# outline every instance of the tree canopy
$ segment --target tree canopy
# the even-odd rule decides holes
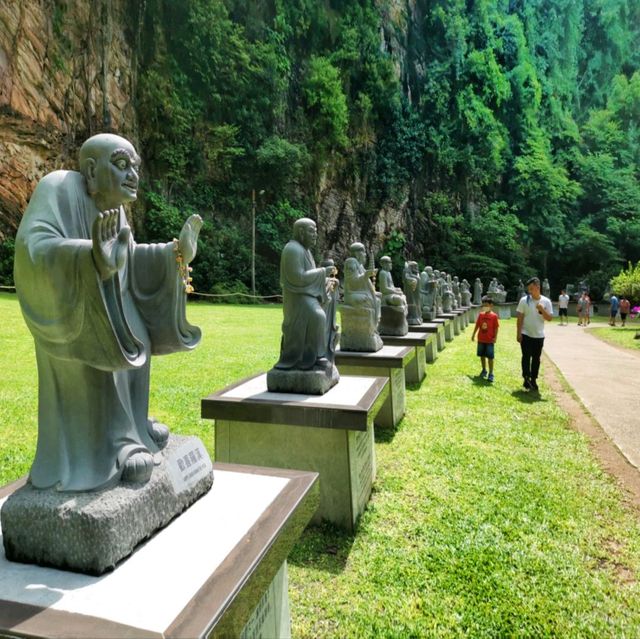
[[[342,207],[326,231],[324,251],[332,249],[341,235],[360,229],[363,240],[393,254],[396,265],[408,257],[469,278],[498,276],[509,288],[532,273],[550,279],[554,293],[568,283],[588,278],[597,296],[626,261],[640,261],[640,47],[640,2],[636,0],[437,0],[267,0],[258,3],[235,0],[148,0],[143,4],[130,0],[131,32],[138,34],[136,102],[145,175],[137,215],[137,238],[161,241],[178,232],[181,220],[195,210],[205,219],[194,284],[202,292],[248,289],[252,191],[257,191],[257,289],[265,295],[278,290],[278,256],[296,216],[321,214],[320,192],[329,183],[343,195]]]

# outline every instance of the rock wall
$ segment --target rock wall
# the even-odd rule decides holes
[[[132,100],[135,87],[134,56],[131,41],[136,36],[127,32],[127,0],[12,0],[0,6],[0,240],[7,233],[13,234],[37,181],[49,171],[60,168],[76,168],[77,148],[87,136],[99,131],[115,131],[135,139],[137,126]]]
[[[144,11],[145,0],[12,0],[0,6],[0,241],[7,235],[13,235],[32,192],[39,179],[49,171],[60,168],[76,168],[77,147],[89,136],[100,131],[117,131],[137,143],[137,122],[134,102],[139,34],[134,33],[127,25],[140,23],[139,16],[129,15],[129,11]],[[349,178],[345,181],[338,168],[329,166],[315,194],[315,212],[320,228],[319,249],[342,260],[353,241],[362,240],[373,253],[379,251],[390,231],[407,229],[410,193],[401,204],[360,215],[366,189]],[[415,72],[408,54],[411,22],[415,19],[415,0],[387,0],[383,24],[380,31],[380,47],[392,55],[397,73],[411,99],[411,75]]]

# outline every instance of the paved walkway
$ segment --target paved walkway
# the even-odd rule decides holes
[[[599,423],[630,463],[640,469],[640,355],[610,345],[598,339],[582,328],[578,327],[575,318],[571,318],[574,323],[561,327],[556,320],[545,326],[546,337],[544,351],[558,367],[567,381],[592,415]]]

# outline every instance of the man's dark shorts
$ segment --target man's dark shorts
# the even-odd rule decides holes
[[[494,359],[494,343],[487,343],[477,342],[477,357],[486,357],[489,359]]]
[[[568,317],[568,309],[566,308],[560,308],[558,309],[559,313],[559,317]]]

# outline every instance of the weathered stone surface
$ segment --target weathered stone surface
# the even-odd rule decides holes
[[[137,122],[133,98],[135,91],[135,56],[127,36],[130,21],[125,0],[117,0],[97,6],[90,2],[57,3],[55,10],[47,0],[13,0],[0,8],[0,236],[17,228],[21,214],[38,180],[47,172],[64,167],[75,168],[77,149],[87,135],[97,131],[114,130],[134,138]]]
[[[397,307],[386,305],[381,306],[381,316],[378,331],[381,335],[398,336],[402,336],[408,334],[408,328],[406,307]]]
[[[100,492],[64,493],[54,489],[38,490],[27,484],[11,495],[2,507],[1,519],[5,552],[9,560],[42,565],[97,575],[112,569],[122,560],[131,554],[135,547],[165,526],[211,488],[214,473],[209,472],[192,486],[176,493],[169,472],[167,460],[185,443],[200,441],[195,437],[171,436],[166,448],[159,455],[161,461],[146,484],[122,484]]]
[[[286,370],[274,368],[267,373],[267,387],[270,392],[278,392],[304,394],[321,395],[337,384],[339,380],[339,373],[334,364],[326,370]]]
[[[377,352],[383,347],[383,343],[379,333],[375,330],[374,311],[363,307],[355,307],[344,305],[340,307],[342,333],[341,334],[340,349],[344,351],[367,352]],[[365,330],[368,326],[370,330]]]

